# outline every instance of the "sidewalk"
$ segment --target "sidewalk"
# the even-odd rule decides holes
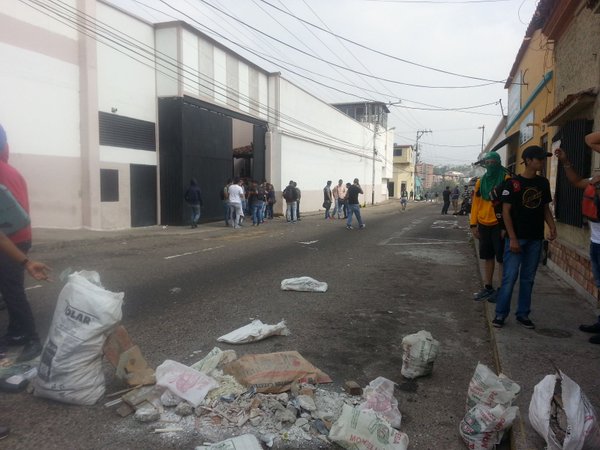
[[[500,329],[492,327],[491,322],[495,315],[495,305],[485,302],[485,306],[493,344],[495,348],[498,370],[519,384],[522,390],[516,402],[520,409],[520,416],[513,426],[511,448],[515,450],[535,450],[545,448],[545,441],[532,427],[529,421],[529,405],[534,387],[545,376],[553,373],[556,366],[577,383],[598,411],[600,406],[600,346],[588,342],[589,334],[578,331],[579,324],[592,324],[596,318],[593,304],[596,299],[579,293],[548,267],[540,265],[537,274],[533,291],[531,320],[535,323],[537,329],[531,330],[521,327],[514,318],[514,310],[518,293],[518,280],[514,290],[511,313],[504,327]],[[480,270],[483,277],[483,264],[480,262]]]

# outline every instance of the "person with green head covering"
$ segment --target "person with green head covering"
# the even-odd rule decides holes
[[[502,279],[503,245],[503,236],[502,227],[497,218],[490,195],[492,190],[503,182],[507,177],[505,169],[501,164],[501,159],[499,154],[495,152],[489,152],[484,155],[482,159],[486,172],[476,183],[473,196],[470,220],[470,225],[474,238],[479,239],[479,258],[485,261],[484,286],[480,292],[474,294],[474,300],[479,301],[487,300],[494,303],[497,291],[493,287],[493,277],[497,261],[499,280]]]

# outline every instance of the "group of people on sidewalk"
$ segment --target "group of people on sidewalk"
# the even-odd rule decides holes
[[[352,220],[353,214],[357,218],[359,229],[364,229],[366,226],[362,220],[360,212],[360,204],[358,198],[359,195],[364,193],[359,183],[358,178],[355,178],[352,183],[346,183],[345,186],[342,179],[338,179],[338,184],[331,189],[332,181],[327,181],[326,185],[323,189],[323,195],[324,199],[322,205],[325,210],[325,220],[330,220],[339,219],[346,219],[346,228],[352,230]],[[334,206],[333,211],[329,213],[332,205]]]
[[[548,228],[548,241],[557,238],[557,229],[549,205],[552,201],[549,180],[538,174],[544,168],[547,158],[553,155],[538,146],[529,146],[522,152],[522,163],[526,166],[522,174],[510,176],[501,164],[500,156],[495,152],[488,153],[482,158],[486,173],[476,182],[472,203],[470,226],[474,237],[479,240],[479,256],[484,262],[484,285],[482,290],[474,295],[474,300],[495,303],[495,316],[492,323],[495,328],[503,328],[510,312],[512,295],[515,284],[519,279],[519,290],[516,313],[516,321],[525,328],[534,329],[535,325],[530,318],[533,286],[545,238],[545,223]],[[569,181],[574,186],[584,191],[584,199],[591,197],[590,205],[598,205],[590,212],[586,212],[589,208],[583,208],[589,222],[591,233],[590,256],[595,285],[600,291],[600,215],[598,209],[600,205],[600,174],[583,179],[574,170],[563,149],[554,151]],[[594,344],[600,344],[600,298],[599,294],[597,320],[593,325],[580,325],[580,330],[595,334],[588,340]],[[593,150],[600,152],[600,131],[585,136],[586,143]],[[499,289],[494,289],[493,281],[496,266],[501,281]]]

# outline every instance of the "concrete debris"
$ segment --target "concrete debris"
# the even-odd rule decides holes
[[[344,385],[344,387],[345,391],[354,396],[358,396],[362,395],[363,391],[359,384],[354,381],[346,381]]]
[[[180,416],[188,416],[193,414],[194,412],[192,405],[184,401],[177,405],[175,409],[175,413]]]
[[[297,398],[297,402],[298,406],[304,410],[311,412],[315,411],[318,409],[317,408],[314,401],[312,397],[305,395],[299,395]]]
[[[149,422],[154,422],[160,419],[160,412],[152,405],[148,403],[144,403],[138,408],[137,408],[134,416],[137,421],[146,423]]]

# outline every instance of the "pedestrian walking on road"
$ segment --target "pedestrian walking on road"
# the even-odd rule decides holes
[[[570,163],[565,150],[559,148],[555,151],[555,155],[560,162],[567,178],[572,185],[583,190],[582,213],[587,217],[590,230],[590,258],[595,285],[597,289],[597,303],[596,308],[597,320],[594,324],[588,325],[580,325],[579,330],[586,332],[595,334],[589,338],[589,342],[595,344],[600,344],[600,217],[598,205],[600,205],[600,172],[595,172],[591,178],[581,178],[577,173]],[[585,139],[588,146],[594,150],[600,152],[600,131],[587,135]]]
[[[360,228],[361,229],[365,228],[365,224],[362,221],[360,210],[360,205],[358,199],[359,194],[363,194],[363,190],[360,186],[358,178],[355,178],[353,184],[348,188],[347,195],[347,202],[348,214],[346,228],[352,230],[352,219],[353,213],[356,217]]]
[[[445,190],[442,193],[443,201],[443,205],[441,213],[443,215],[447,215],[450,204],[450,200],[451,192],[449,186],[446,186]]]
[[[493,287],[493,281],[496,262],[498,266],[498,278],[502,280],[502,268],[504,248],[504,233],[502,225],[499,223],[490,194],[495,187],[501,185],[507,177],[504,169],[501,164],[501,159],[499,153],[491,152],[483,156],[483,162],[486,172],[476,183],[474,192],[470,218],[470,226],[474,238],[479,240],[479,256],[484,262],[485,267],[484,276],[484,286],[482,290],[474,295],[474,300],[478,301],[487,300],[491,302],[495,302],[497,292]]]
[[[24,267],[22,263],[16,262],[4,253],[0,253],[0,292],[7,306],[8,314],[8,328],[3,340],[4,345],[25,346],[17,359],[18,362],[30,361],[41,353],[42,348],[35,324],[33,314],[25,293],[24,282]],[[18,171],[8,163],[9,155],[9,146],[4,128],[0,125],[0,182],[18,203],[27,215],[29,214],[29,201],[26,181]],[[21,229],[7,236],[25,256],[30,249],[32,242],[31,225],[27,224]]]
[[[511,300],[514,286],[518,277],[520,281],[516,319],[519,324],[526,328],[532,329],[536,327],[529,317],[533,285],[539,262],[544,236],[544,221],[548,226],[550,234],[548,240],[554,240],[557,234],[556,227],[548,204],[552,201],[549,182],[546,178],[537,174],[545,165],[547,156],[552,156],[539,146],[530,146],[523,151],[522,158],[525,165],[524,173],[506,181],[501,194],[502,208],[502,216],[506,230],[502,284],[497,296],[495,318],[492,323],[494,327],[501,328],[510,312]]]
[[[230,213],[229,217],[231,226],[235,229],[239,228],[241,226],[240,222],[244,215],[242,206],[244,197],[244,191],[241,185],[242,182],[239,177],[235,177],[233,182],[228,189],[228,193]]]
[[[325,219],[331,219],[335,218],[330,215],[330,209],[333,202],[333,196],[331,188],[332,181],[328,180],[330,181],[327,181],[326,185],[323,189],[323,194],[324,198],[322,207],[323,206],[325,210]]]
[[[342,179],[340,179],[337,185],[333,188],[332,192],[334,200],[334,209],[331,216],[336,217],[337,214],[337,219],[341,219],[341,213],[343,212],[345,199],[346,195],[347,189],[344,185]],[[344,218],[346,218],[346,214],[344,214]]]
[[[458,201],[460,196],[460,192],[459,191],[458,186],[455,186],[451,193],[451,200],[453,209],[453,213],[455,216],[458,212]]]
[[[406,208],[408,196],[406,189],[401,192],[401,199],[400,201],[402,210],[405,210]]]
[[[191,228],[196,228],[201,215],[201,211],[202,201],[201,191],[195,178],[190,179],[190,184],[185,193],[184,198],[190,208],[191,212]]]

